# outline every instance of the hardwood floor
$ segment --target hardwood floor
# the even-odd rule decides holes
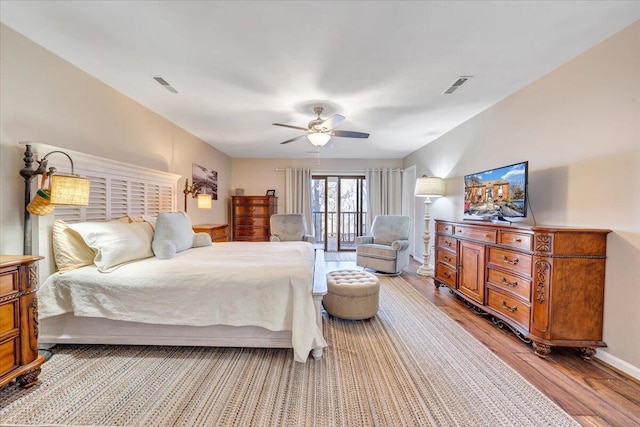
[[[509,331],[500,329],[488,319],[476,314],[457,299],[445,288],[435,289],[432,279],[417,275],[416,271],[420,264],[413,260],[401,276],[424,296],[489,348],[499,357],[584,426],[640,426],[640,383],[620,373],[595,359],[588,361],[581,359],[576,350],[554,347],[546,361],[535,355],[530,345],[525,344]],[[355,268],[355,262],[331,261],[326,263],[329,270]]]

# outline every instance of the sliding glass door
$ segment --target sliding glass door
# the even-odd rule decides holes
[[[317,246],[327,251],[342,251],[355,250],[355,237],[365,234],[367,227],[365,223],[367,198],[365,180],[363,176],[326,176],[313,176],[313,220]]]

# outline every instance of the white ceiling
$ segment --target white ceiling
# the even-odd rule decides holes
[[[313,106],[325,106],[324,118],[338,112],[348,118],[338,129],[371,133],[370,139],[335,138],[320,152],[324,158],[403,158],[640,18],[640,1],[431,1],[427,2],[359,1],[253,1],[0,1],[0,21],[83,70],[173,122],[232,157],[308,158],[314,148],[305,138],[284,146],[278,143],[296,136],[302,131],[272,126],[273,122],[304,126],[314,118]],[[453,95],[441,95],[461,75],[470,75],[474,78]],[[171,94],[151,77],[162,76],[181,93]]]

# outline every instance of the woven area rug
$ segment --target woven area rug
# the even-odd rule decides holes
[[[326,319],[325,335],[330,346],[321,361],[310,360],[305,364],[295,363],[290,349],[242,349],[83,345],[57,346],[53,357],[44,364],[39,384],[25,391],[12,384],[0,389],[0,424],[46,425],[155,426],[463,426],[574,426],[579,424],[423,297],[400,277],[381,277],[380,312],[371,322]]]

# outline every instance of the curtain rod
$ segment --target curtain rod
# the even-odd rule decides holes
[[[364,173],[368,170],[363,169],[353,170],[317,170],[311,169],[312,173],[320,174],[343,173]],[[275,172],[284,172],[288,168],[275,168]],[[398,171],[403,172],[403,168],[394,168],[389,171]],[[371,169],[375,172],[385,170],[383,169]],[[291,169],[296,169],[295,167]]]

